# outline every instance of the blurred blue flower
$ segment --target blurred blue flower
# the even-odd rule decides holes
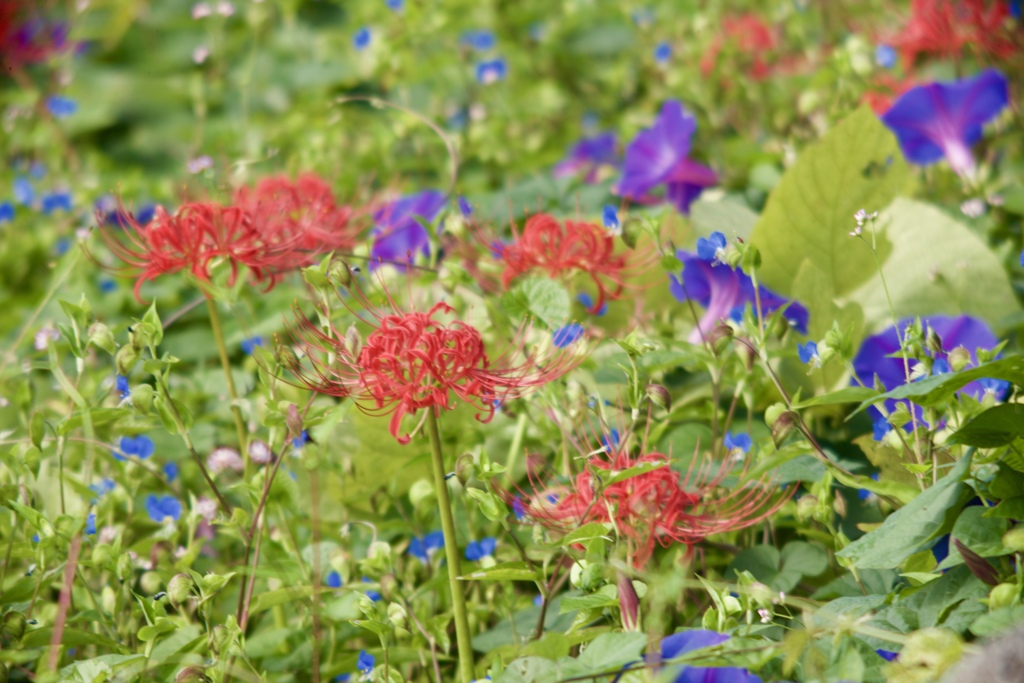
[[[17,177],[13,182],[13,196],[15,203],[28,206],[33,202],[35,194],[34,189],[30,181],[22,177]]]
[[[878,417],[872,421],[873,439],[879,442],[883,440],[888,433],[892,431],[893,427],[892,426],[885,417]]]
[[[978,380],[978,384],[983,388],[986,393],[991,394],[998,398],[1004,398],[1008,393],[1011,386],[1008,381],[989,378],[983,378]]]
[[[378,602],[382,599],[382,595],[378,591],[372,590],[366,590],[364,594],[374,602]],[[361,578],[361,583],[375,583],[369,578],[365,576]]]
[[[145,499],[145,508],[150,518],[157,523],[164,523],[168,518],[173,521],[178,521],[181,515],[182,509],[181,503],[172,495],[159,496],[151,494]]]
[[[163,471],[169,484],[177,479],[179,473],[179,469],[176,463],[172,462],[167,462],[163,467]]]
[[[654,51],[654,58],[656,63],[660,65],[666,64],[670,59],[672,55],[672,48],[668,42],[661,42],[656,47]]]
[[[117,290],[118,286],[116,282],[108,278],[102,278],[98,280],[98,286],[99,290],[103,293],[109,293],[113,292]]]
[[[392,202],[374,214],[375,226],[373,230],[374,239],[369,267],[371,271],[380,266],[381,261],[404,263],[412,259],[417,252],[429,257],[430,251],[430,234],[417,218],[431,224],[444,207],[446,199],[443,193],[433,190],[426,191],[404,196]]]
[[[97,207],[104,212],[104,216],[103,221],[105,225],[113,227],[128,227],[131,221],[141,226],[148,224],[155,215],[156,205],[151,203],[142,205],[135,213],[122,208],[107,209],[108,203],[103,203],[102,207],[100,206],[101,202],[97,202]]]
[[[559,348],[565,348],[578,341],[584,333],[584,327],[578,323],[571,323],[554,331],[552,335],[552,340],[555,346]]]
[[[592,311],[594,304],[593,300],[590,294],[586,292],[580,292],[577,297],[577,301],[586,308],[588,312],[592,312],[593,315],[600,316],[604,316],[607,312],[608,306],[607,302],[604,302],[601,307],[596,312]]]
[[[0,203],[0,223],[9,222],[13,220],[15,216],[15,207],[10,201],[4,201]]]
[[[1024,2],[1021,0],[1010,0],[1009,4],[1011,16],[1017,20],[1021,20],[1024,15]]]
[[[602,212],[602,220],[604,227],[612,232],[617,234],[620,232],[621,224],[618,215],[616,205],[607,204],[609,205],[604,205]]]
[[[134,437],[121,437],[119,444],[119,451],[113,451],[115,459],[123,461],[128,459],[124,456],[134,456],[140,459],[147,459],[152,456],[155,450],[155,446],[152,440],[148,436],[142,435]]]
[[[256,347],[263,347],[263,339],[259,336],[255,336],[250,338],[244,339],[241,343],[241,347],[244,353],[248,355],[252,355]]]
[[[892,46],[885,44],[880,44],[876,47],[875,54],[875,62],[881,67],[885,69],[890,69],[894,67],[898,58],[896,50]]]
[[[618,430],[613,427],[608,435],[603,435],[599,438],[603,448],[606,449],[617,448],[620,444],[620,434]]]
[[[552,172],[555,177],[565,177],[575,175],[582,171],[586,172],[584,183],[596,183],[598,173],[601,166],[613,166],[617,163],[616,144],[616,136],[612,133],[603,133],[595,136],[582,138],[570,149],[565,159],[555,165]]]
[[[108,493],[114,490],[116,486],[115,482],[111,479],[105,478],[99,482],[89,485],[88,489],[98,496],[89,503],[94,504]]]
[[[29,174],[32,178],[39,179],[45,177],[46,173],[46,167],[41,161],[35,161],[30,164],[29,170]]]
[[[522,521],[526,516],[526,510],[519,496],[515,496],[512,501],[512,509],[517,521]]]
[[[66,237],[62,237],[57,240],[54,246],[53,250],[55,254],[59,256],[65,254],[69,250],[72,245],[72,241]]]
[[[467,546],[465,552],[465,558],[470,561],[477,562],[488,556],[492,556],[496,548],[496,538],[492,537],[487,537],[478,541],[470,541]]]
[[[401,11],[404,7],[404,0],[385,0],[385,3],[388,8],[395,12]]]
[[[724,256],[727,245],[727,240],[723,232],[715,231],[707,238],[699,237],[695,246],[698,257],[713,264],[720,263],[724,263]]]
[[[442,531],[435,531],[427,534],[422,538],[417,537],[413,537],[410,542],[407,552],[427,564],[434,552],[444,547],[444,539]]]
[[[539,607],[543,605],[544,601],[543,595],[537,594],[539,595],[534,596],[533,603],[534,605]]]
[[[535,42],[539,42],[544,38],[546,31],[546,25],[542,22],[538,21],[529,25],[528,30],[529,37]]]
[[[950,535],[947,533],[937,539],[931,549],[934,558],[937,563],[941,563],[948,557],[950,540]]]
[[[801,362],[805,364],[809,364],[815,367],[820,366],[821,362],[816,342],[809,341],[804,344],[797,343],[798,356]]]
[[[633,11],[631,14],[631,18],[635,25],[639,27],[644,28],[651,25],[654,17],[653,12],[650,8],[641,8]]]
[[[70,192],[65,191],[63,192],[55,192],[45,195],[41,199],[41,211],[45,214],[49,214],[57,210],[63,210],[69,212],[72,210],[72,197]]]
[[[46,104],[48,111],[56,118],[63,118],[74,114],[77,110],[77,103],[72,99],[57,95],[53,95],[47,98]]]
[[[128,379],[124,376],[118,375],[116,376],[115,385],[116,391],[118,391],[121,399],[127,398],[130,394],[130,387]]]
[[[867,489],[862,488],[858,490],[858,499],[862,501],[866,501],[872,498],[874,494]],[[870,478],[875,481],[879,481],[879,472],[875,471],[870,474]]]
[[[95,513],[89,513],[86,518],[85,531],[86,535],[92,535],[96,534],[96,517]]]
[[[333,679],[335,683],[348,683],[351,679],[351,674],[347,673],[339,674]]]
[[[739,450],[745,454],[749,452],[752,446],[752,440],[748,433],[742,433],[734,434],[730,432],[725,434],[724,445],[728,451]]]
[[[32,537],[32,541],[36,543],[40,542],[40,537],[38,533],[35,533]]]
[[[308,430],[303,430],[300,435],[293,438],[292,443],[293,448],[297,450],[302,448],[309,440]]]
[[[479,83],[486,85],[505,79],[507,76],[507,64],[504,58],[500,58],[478,62],[476,66],[476,78]]]
[[[909,161],[921,165],[933,164],[945,157],[955,172],[968,175],[974,171],[975,163],[970,147],[982,137],[982,127],[998,115],[1009,103],[1007,79],[996,69],[987,69],[974,77],[946,83],[936,82],[916,87],[904,93],[882,117],[882,121],[896,136],[904,155]]]
[[[880,649],[875,651],[878,655],[887,661],[891,662],[897,659],[899,655],[899,653]]]
[[[494,48],[496,44],[496,40],[493,32],[486,30],[471,30],[463,32],[460,41],[462,45],[466,46],[478,51],[486,51]]]
[[[701,629],[695,629],[674,634],[663,639],[660,645],[660,662],[665,662],[704,648],[712,647],[730,640],[728,635]],[[761,683],[761,678],[739,667],[702,667],[686,665],[669,665],[673,671],[678,670],[678,675],[673,679],[674,683]],[[650,656],[645,656],[644,660],[650,660]]]
[[[709,168],[688,159],[691,148],[691,138],[696,129],[696,119],[685,110],[680,102],[671,100],[664,103],[661,113],[651,128],[641,131],[627,147],[623,167],[623,175],[615,189],[618,193],[639,203],[652,203],[658,200],[649,193],[655,188],[665,185],[665,198],[672,203],[684,214],[688,213],[690,205],[700,194],[704,188],[717,183],[717,175]]]
[[[362,650],[359,655],[357,663],[357,669],[364,675],[371,673],[375,666],[375,659],[373,655],[364,650]]]
[[[371,33],[368,27],[363,27],[356,32],[353,37],[353,46],[357,51],[361,51],[365,49],[370,45],[371,39]]]
[[[473,207],[464,197],[460,195],[457,201],[459,209],[461,213],[464,218],[468,218],[472,215],[473,211]]]
[[[331,588],[336,589],[342,587],[343,583],[342,579],[340,575],[337,571],[330,571],[326,577],[326,585]]]

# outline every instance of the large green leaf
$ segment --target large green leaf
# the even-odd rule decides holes
[[[947,443],[961,444],[985,448],[992,448],[1008,445],[1018,438],[1024,437],[1024,406],[1017,404],[1004,404],[988,409],[978,415],[947,439]]]
[[[565,324],[569,320],[571,301],[568,293],[558,282],[542,277],[529,277],[519,282],[501,298],[501,304],[509,315],[515,318],[535,317],[549,326],[554,327]]]
[[[857,568],[896,568],[909,556],[921,549],[922,545],[948,531],[953,521],[953,516],[973,493],[963,480],[969,470],[970,457],[963,457],[948,474],[905,506],[889,516],[881,526],[848,545],[838,552],[837,556],[851,560]]]

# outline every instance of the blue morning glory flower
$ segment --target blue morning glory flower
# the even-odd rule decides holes
[[[382,599],[382,595],[378,591],[372,590],[366,590],[365,595],[374,602],[378,602]],[[363,576],[360,581],[365,584],[374,583],[370,578]]]
[[[892,46],[885,44],[881,44],[876,47],[875,54],[875,58],[876,64],[885,69],[890,69],[895,66],[897,59],[897,52]]]
[[[555,346],[559,348],[565,348],[574,343],[584,334],[584,327],[578,323],[571,323],[556,330],[555,330],[552,336],[552,340]]]
[[[588,312],[598,316],[604,316],[607,312],[608,305],[607,302],[602,303],[601,308],[596,311],[592,311],[594,304],[593,300],[589,293],[585,292],[580,292],[577,297],[577,301],[586,308]]]
[[[941,358],[935,360],[932,366],[931,375],[936,375],[947,374],[951,372],[951,369],[946,360]]]
[[[464,197],[460,195],[457,201],[459,209],[464,218],[468,218],[472,215],[473,211],[473,207]]]
[[[616,234],[620,232],[621,224],[617,212],[617,207],[609,204],[610,205],[604,205],[602,213],[602,221],[605,228]]]
[[[982,387],[987,394],[991,394],[999,398],[1005,397],[1009,390],[1011,385],[1008,381],[989,378],[983,378],[978,380],[978,384]]]
[[[331,588],[336,589],[342,587],[343,583],[342,579],[340,575],[337,571],[332,571],[327,574],[326,579],[326,585]]]
[[[89,513],[86,519],[85,530],[86,535],[92,535],[96,534],[96,517],[95,513]]]
[[[113,454],[115,459],[123,461],[128,459],[124,456],[134,456],[142,460],[147,459],[152,456],[155,450],[155,445],[149,437],[144,435],[140,435],[136,437],[122,437],[119,443],[120,453],[116,451]]]
[[[15,216],[15,207],[10,201],[4,201],[0,203],[0,223],[9,222],[13,220]]]
[[[163,471],[168,482],[170,483],[176,480],[179,473],[179,469],[176,463],[172,462],[168,462],[163,466]]]
[[[359,655],[357,663],[357,669],[364,675],[371,673],[375,666],[375,659],[373,655],[364,650],[362,650]]]
[[[72,99],[63,96],[53,95],[47,99],[46,104],[48,111],[56,118],[63,118],[74,114],[77,110],[77,103]]]
[[[809,364],[813,366],[820,366],[820,359],[816,342],[812,341],[809,341],[804,344],[797,344],[797,348],[800,361],[805,364]]]
[[[909,161],[921,165],[933,164],[945,157],[955,172],[968,175],[974,171],[975,163],[970,147],[982,138],[982,127],[997,116],[1009,103],[1007,79],[996,69],[987,69],[974,77],[950,82],[936,82],[916,87],[904,93],[882,117],[882,121],[896,136],[904,155]]]
[[[116,291],[118,287],[116,282],[110,279],[106,278],[102,278],[98,280],[97,285],[101,293],[107,294]]]
[[[427,564],[434,552],[444,547],[444,539],[442,531],[435,531],[427,534],[422,538],[414,537],[410,542],[407,552]]]
[[[495,47],[496,41],[494,34],[488,30],[472,30],[463,32],[460,43],[478,51],[486,51]]]
[[[723,232],[715,231],[707,238],[702,237],[697,239],[696,249],[698,257],[705,261],[713,263],[724,263],[724,256],[727,245],[727,240]]]
[[[526,510],[524,506],[520,497],[517,496],[512,499],[512,509],[517,521],[522,521],[526,516]]]
[[[72,210],[72,198],[70,192],[53,192],[42,197],[41,202],[41,211],[45,214],[49,214],[57,210],[63,210],[69,212]]]
[[[558,503],[559,497],[557,494],[551,493],[546,496],[547,501],[553,505]]]
[[[573,145],[564,159],[554,166],[552,173],[555,178],[573,176],[582,171],[586,171],[584,182],[589,183],[595,183],[601,166],[613,166],[617,164],[616,137],[613,133],[604,133],[589,137],[583,138]]]
[[[179,520],[182,512],[182,507],[180,502],[172,495],[159,496],[151,494],[145,499],[145,505],[148,515],[154,522],[163,523],[169,519],[175,522]]]
[[[35,195],[34,189],[29,180],[22,177],[18,177],[13,182],[13,196],[16,203],[23,205],[31,205]]]
[[[72,241],[66,237],[62,237],[57,240],[54,246],[53,250],[55,254],[59,256],[64,254],[68,252],[72,245]]]
[[[426,191],[404,196],[390,203],[373,215],[375,226],[373,230],[374,240],[371,252],[371,260],[369,268],[371,271],[380,266],[381,261],[404,263],[418,253],[429,256],[430,252],[430,236],[419,220],[431,223],[435,220],[445,206],[446,199],[443,193],[433,190]]]
[[[256,347],[263,347],[263,339],[259,336],[255,336],[250,338],[244,339],[241,343],[241,347],[244,353],[248,355],[252,355]]]
[[[724,445],[728,451],[739,450],[745,454],[749,452],[752,446],[752,438],[746,433],[742,433],[734,434],[730,432],[725,434]]]
[[[1024,267],[1024,250],[1022,250],[1019,260],[1022,267]],[[13,206],[11,209],[11,217],[13,217]]]
[[[365,49],[370,45],[371,39],[371,33],[368,27],[363,27],[356,32],[353,37],[353,46],[357,51],[361,51]]]
[[[672,56],[672,48],[668,42],[661,42],[656,47],[654,51],[654,58],[656,63],[660,65],[666,64]]]
[[[484,85],[488,85],[498,81],[503,80],[507,77],[507,65],[506,60],[500,57],[492,60],[478,62],[476,66],[476,78],[478,82]]]
[[[478,541],[470,541],[467,546],[465,552],[465,558],[470,561],[477,562],[488,556],[492,556],[496,548],[496,538],[492,537],[487,537]]]
[[[128,380],[124,375],[116,375],[115,388],[119,392],[122,399],[127,398],[130,394],[130,388]]]
[[[395,12],[401,11],[404,6],[404,0],[385,0],[385,3],[388,8]]]
[[[691,652],[721,644],[729,639],[728,635],[701,629],[695,629],[677,633],[662,639],[660,646],[660,661],[663,662],[680,657]],[[667,665],[680,672],[673,680],[676,683],[761,683],[761,678],[739,667],[704,667],[685,665]]]

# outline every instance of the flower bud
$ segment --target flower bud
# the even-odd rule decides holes
[[[125,345],[115,354],[115,363],[119,374],[127,377],[136,363],[139,357],[139,351],[130,345]]]
[[[143,573],[140,579],[140,587],[147,594],[152,595],[160,591],[162,585],[162,581],[158,573],[152,571],[148,571]]]
[[[379,581],[380,591],[383,597],[390,599],[395,596],[398,589],[398,583],[394,574],[388,573],[381,577]]]
[[[971,356],[969,351],[962,346],[959,346],[948,353],[947,357],[947,361],[950,367],[954,372],[958,372],[966,367],[971,361]]]
[[[392,602],[388,605],[387,610],[388,618],[396,628],[405,628],[408,617],[407,611],[405,609],[400,603]]]
[[[11,611],[4,614],[2,624],[0,624],[0,634],[4,634],[9,635],[12,639],[17,640],[21,639],[26,629],[27,619],[21,612]]]
[[[1019,524],[1003,535],[1002,540],[1002,546],[1015,552],[1024,552],[1024,524]]]
[[[286,425],[289,431],[289,434],[296,437],[302,434],[303,428],[303,421],[295,404],[291,403],[287,408]]]
[[[760,582],[754,582],[750,587],[750,597],[759,604],[764,605],[771,605],[775,594],[770,587]]]
[[[192,593],[194,582],[190,575],[183,573],[178,573],[167,583],[167,594],[172,604],[177,606],[189,599]]]
[[[720,348],[720,342],[731,340],[734,335],[732,327],[726,324],[720,324],[715,326],[707,336],[707,340],[713,348],[718,349]]]
[[[352,357],[354,358],[358,357],[363,345],[362,338],[354,323],[346,331],[344,343],[345,348]]]
[[[113,588],[108,585],[103,588],[101,592],[101,598],[100,602],[104,613],[109,614],[114,614],[117,609],[117,595]]]
[[[373,541],[370,545],[367,551],[367,558],[372,561],[378,566],[385,567],[390,565],[391,559],[391,547],[389,543],[382,541]]]
[[[456,464],[455,469],[456,477],[464,487],[473,475],[474,471],[474,459],[472,454],[468,453],[464,453],[458,457]]]
[[[121,582],[128,580],[133,575],[134,569],[131,558],[128,553],[124,553],[117,559],[116,573]]]
[[[106,351],[112,355],[116,355],[117,349],[114,337],[109,327],[102,323],[98,322],[94,322],[88,329],[88,343]]]
[[[627,631],[634,631],[638,630],[639,622],[639,600],[631,579],[624,572],[617,572],[617,585],[623,629]]]
[[[806,494],[797,500],[797,515],[800,520],[804,521],[813,517],[818,505],[818,500],[816,496],[810,494]]]
[[[143,415],[149,415],[152,413],[155,394],[153,387],[147,384],[139,384],[131,391],[131,404],[137,411]]]
[[[990,592],[988,600],[989,609],[993,611],[1005,607],[1011,607],[1016,603],[1020,595],[1020,589],[1015,583],[1002,583],[992,588]]]
[[[933,329],[929,329],[928,332],[925,343],[926,348],[935,355],[943,354],[942,342],[941,338]]]
[[[842,518],[845,518],[847,510],[845,499],[838,490],[834,491],[833,508],[837,515]]]
[[[174,683],[212,683],[211,679],[205,675],[203,668],[196,666],[189,666],[179,671],[174,680]]]
[[[926,669],[935,677],[939,677],[943,672],[960,659],[963,653],[963,641],[957,633],[949,629],[932,627],[919,630],[910,634],[900,653],[899,662],[901,666],[910,669]]]
[[[786,410],[780,414],[771,426],[773,439],[776,445],[780,444],[791,431],[798,422],[798,416],[795,412]]]
[[[672,400],[670,392],[662,385],[653,383],[649,383],[646,388],[647,395],[653,403],[667,411],[671,411]]]
[[[333,259],[327,269],[327,275],[329,279],[334,285],[347,288],[351,285],[353,277],[352,271],[345,261],[338,259]]]

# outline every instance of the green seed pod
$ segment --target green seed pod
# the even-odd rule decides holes
[[[152,595],[160,591],[163,585],[163,582],[158,573],[152,571],[148,571],[143,573],[140,579],[140,586],[145,593]]]
[[[167,583],[167,591],[168,597],[173,605],[177,606],[188,600],[192,593],[194,582],[190,575],[183,573],[178,573]]]
[[[134,572],[133,564],[130,556],[126,552],[118,558],[116,568],[119,579],[123,582],[131,578]]]
[[[1003,546],[1015,552],[1020,552],[1024,551],[1024,524],[1020,524],[1006,532],[1002,538],[1002,542]]]
[[[1012,583],[1002,583],[993,587],[989,594],[988,603],[990,610],[995,610],[1004,607],[1009,607],[1013,605],[1018,601],[1020,594],[1020,587]]]
[[[27,619],[21,612],[13,611],[4,614],[2,624],[0,626],[0,634],[8,635],[15,640],[20,640],[24,634],[26,629]]]
[[[970,353],[966,348],[959,346],[948,353],[947,360],[950,367],[954,372],[958,372],[966,367],[970,363],[971,359]]]
[[[647,395],[653,403],[667,411],[671,411],[672,399],[670,392],[663,386],[659,384],[649,383],[646,388]]]
[[[109,327],[102,323],[98,322],[94,322],[88,329],[88,343],[107,352],[112,355],[116,355],[117,349],[115,339]]]
[[[115,354],[115,363],[119,374],[123,376],[127,377],[136,363],[139,357],[139,351],[130,345],[125,345]]]

